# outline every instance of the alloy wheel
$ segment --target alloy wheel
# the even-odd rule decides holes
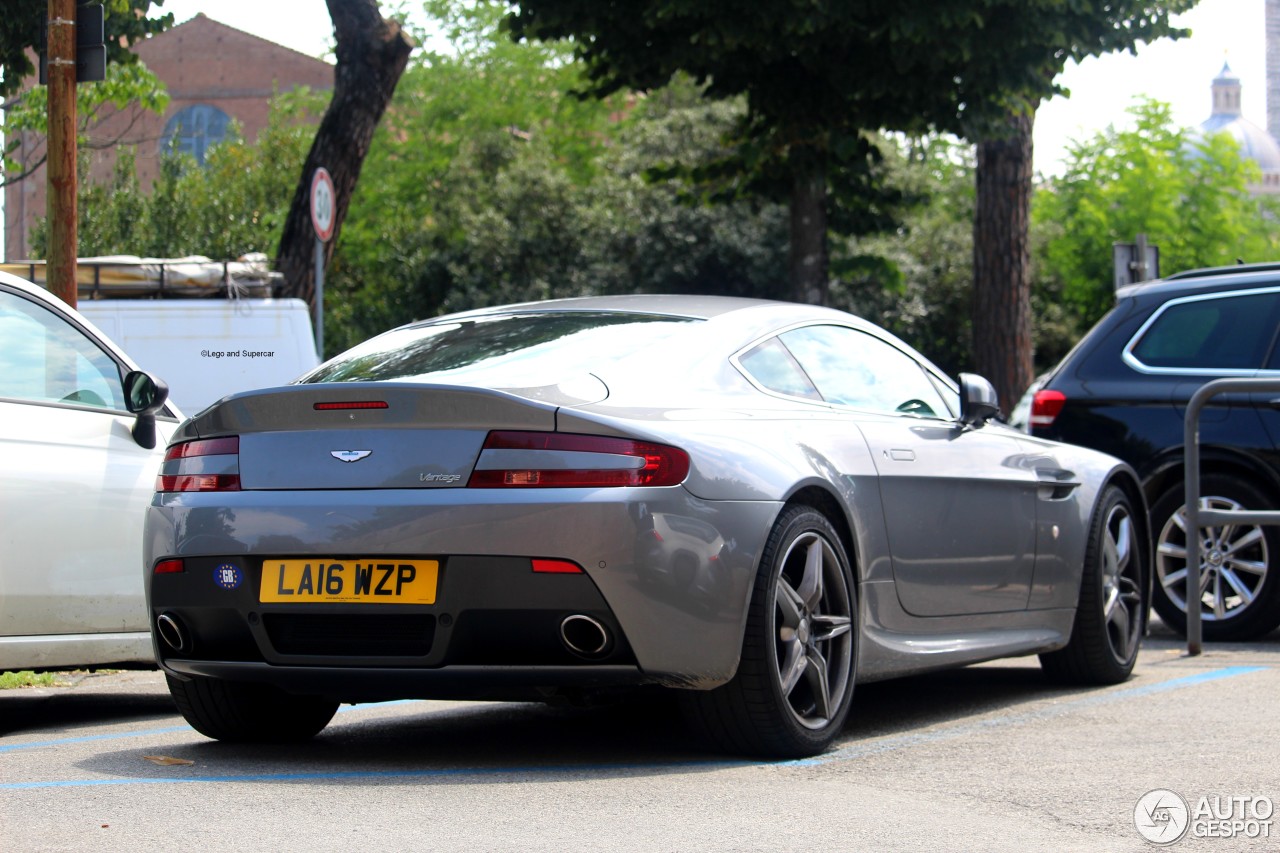
[[[806,728],[819,730],[837,715],[847,695],[846,687],[852,671],[852,657],[854,649],[852,599],[840,561],[830,544],[818,533],[810,531],[797,536],[787,549],[775,587],[775,655],[778,683],[795,720]]]
[[[1261,527],[1253,524],[1226,524],[1202,529],[1200,533],[1200,583],[1197,597],[1201,607],[1201,618],[1206,621],[1220,621],[1230,619],[1244,613],[1254,601],[1266,578],[1269,564],[1267,540]],[[1157,546],[1157,577],[1167,597],[1185,613],[1187,608],[1188,532],[1184,507],[1172,516],[1161,531]],[[1219,510],[1240,510],[1246,508],[1237,501],[1221,497],[1208,497],[1201,500],[1201,508]]]
[[[1135,526],[1126,504],[1115,504],[1107,516],[1102,546],[1101,579],[1103,598],[1103,613],[1110,647],[1117,660],[1128,661],[1140,642],[1144,624],[1141,609],[1143,604],[1141,563],[1135,552]]]

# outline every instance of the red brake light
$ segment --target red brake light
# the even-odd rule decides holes
[[[1060,391],[1049,389],[1042,389],[1034,394],[1032,401],[1030,423],[1034,427],[1050,427],[1066,403],[1066,396]]]
[[[390,406],[384,401],[349,401],[345,402],[318,402],[313,404],[313,409],[317,411],[338,410],[375,409],[386,409]]]
[[[183,573],[185,570],[184,563],[182,559],[167,559],[159,562],[155,565],[153,570],[154,574]]]
[[[689,472],[689,457],[684,451],[667,445],[614,437],[542,432],[496,431],[489,434],[468,486],[474,488],[530,488],[672,486],[682,482]]]
[[[157,478],[156,492],[191,492],[240,490],[238,451],[238,435],[220,438],[195,440],[174,445],[167,450],[161,472]]]
[[[583,573],[583,569],[575,563],[565,560],[533,558],[532,563],[532,568],[535,573],[578,574]]]

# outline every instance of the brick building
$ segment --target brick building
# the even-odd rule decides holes
[[[232,120],[240,124],[244,138],[252,141],[267,124],[272,94],[302,86],[326,90],[333,89],[333,65],[199,15],[135,45],[133,51],[168,88],[170,103],[163,117],[136,107],[107,113],[89,130],[90,142],[108,143],[106,148],[91,150],[90,180],[109,181],[116,160],[111,140],[136,147],[138,175],[143,187],[149,186],[158,173],[160,156],[171,144],[202,161],[208,147],[226,137]],[[4,250],[6,260],[28,259],[31,229],[46,213],[47,174],[42,167],[34,175],[5,188]],[[23,133],[15,156],[24,163],[44,155],[44,138]]]

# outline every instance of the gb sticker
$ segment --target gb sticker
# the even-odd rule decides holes
[[[232,590],[238,588],[242,582],[243,576],[241,569],[233,564],[228,563],[224,563],[214,569],[214,580],[221,587],[225,589]]]

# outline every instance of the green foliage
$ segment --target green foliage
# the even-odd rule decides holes
[[[252,143],[235,138],[210,149],[203,169],[188,155],[164,155],[160,161],[160,174],[148,193],[140,187],[136,172],[136,150],[118,148],[115,174],[107,184],[92,184],[82,172],[78,204],[78,235],[80,256],[123,254],[163,257],[202,255],[218,259],[234,258],[250,252],[265,252],[277,244],[314,130],[314,123],[328,95],[299,90],[274,97],[268,125]],[[33,230],[32,247],[37,257],[46,254],[47,224],[42,222]]]
[[[122,110],[131,104],[156,113],[162,113],[167,106],[169,98],[164,86],[142,62],[127,64],[108,64],[105,81],[76,86],[77,107],[78,149],[89,150],[99,144],[91,141],[87,131],[107,106]],[[14,160],[12,155],[20,143],[19,132],[30,131],[42,137],[46,132],[48,111],[48,89],[38,85],[15,99],[5,111],[4,124],[6,139],[3,163],[4,178],[0,180],[0,186],[23,178],[45,161],[42,153],[34,158],[28,152],[25,163]]]
[[[737,118],[738,105],[706,102],[688,80],[620,109],[593,101],[579,102],[566,94],[577,81],[573,65],[561,67],[531,53],[506,70],[515,76],[558,74],[561,88],[556,98],[529,101],[530,115],[507,112],[500,118],[477,119],[494,104],[481,103],[416,125],[416,117],[398,112],[372,149],[326,283],[331,284],[326,344],[337,349],[399,324],[441,313],[506,302],[608,293],[687,292],[775,295],[785,282],[786,217],[781,207],[740,202],[722,208],[688,202],[677,180],[645,180],[647,172],[676,153],[692,162],[718,154],[723,131]],[[522,88],[528,81],[498,77],[471,79],[464,69],[445,63],[409,69],[396,98],[436,89],[432,78],[445,73],[483,102],[490,92]],[[560,115],[554,132],[544,132],[537,113],[563,97],[575,110]],[[406,174],[403,165],[409,155],[436,166]],[[413,140],[413,152],[402,150],[401,139]],[[501,51],[528,47],[497,43]],[[510,132],[513,123],[529,132]]]
[[[694,178],[714,183],[721,198],[725,186],[774,200],[785,200],[797,175],[825,174],[830,184],[830,226],[839,234],[869,233],[893,224],[901,200],[878,179],[878,155],[865,131],[881,128],[917,134],[942,131],[977,139],[1001,126],[1010,108],[1030,108],[1059,90],[1052,81],[1068,60],[1134,46],[1157,37],[1181,33],[1169,25],[1169,14],[1191,7],[1197,0],[1103,2],[1099,0],[968,0],[964,2],[828,2],[824,0],[761,0],[748,4],[706,0],[639,0],[623,4],[576,0],[509,0],[512,10],[507,22],[515,39],[566,40],[586,68],[589,92],[598,95],[659,89],[680,71],[705,84],[709,98],[745,98],[746,108],[731,137],[733,150]]]
[[[39,47],[42,18],[46,17],[48,8],[46,0],[0,0],[0,98],[6,98],[20,91],[26,78],[34,74],[35,70],[27,54],[28,49],[35,50]],[[168,13],[156,18],[147,17],[152,5],[163,6],[163,0],[104,0],[104,28],[109,64],[129,65],[137,61],[137,57],[127,48],[142,38],[163,31],[173,24],[173,15]]]
[[[1129,110],[1134,125],[1126,129],[1110,128],[1069,147],[1065,174],[1035,195],[1033,207],[1034,226],[1047,232],[1041,258],[1047,286],[1060,292],[1087,329],[1113,304],[1112,244],[1133,241],[1138,233],[1145,233],[1149,242],[1159,246],[1162,275],[1197,267],[1231,264],[1237,259],[1263,260],[1275,257],[1280,236],[1276,228],[1277,205],[1275,198],[1251,196],[1247,187],[1262,180],[1257,165],[1241,156],[1234,140],[1225,133],[1206,135],[1174,127],[1168,105],[1144,99]]]
[[[22,671],[10,671],[0,672],[0,690],[15,689],[33,687],[53,687],[59,686],[63,684],[55,673],[38,673],[28,670]]]
[[[951,375],[972,369],[970,303],[972,283],[972,223],[975,201],[973,149],[951,138],[932,136],[915,138],[895,137],[882,141],[894,182],[912,195],[928,198],[905,214],[903,227],[891,233],[836,244],[841,253],[832,264],[838,280],[832,287],[832,304],[878,323],[910,343]]]

